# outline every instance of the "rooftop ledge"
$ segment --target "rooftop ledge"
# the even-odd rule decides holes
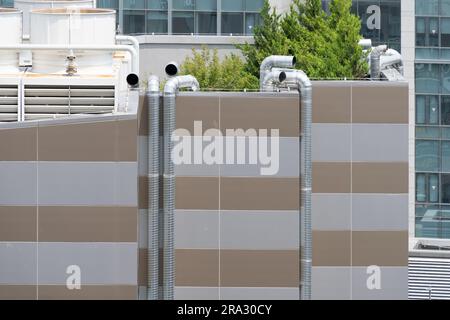
[[[137,35],[135,36],[138,40],[140,44],[206,44],[227,45],[242,44],[247,43],[254,44],[254,40],[252,36],[231,36],[199,35],[156,35],[148,34],[146,35]]]

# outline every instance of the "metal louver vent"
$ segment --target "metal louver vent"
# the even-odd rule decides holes
[[[91,114],[112,113],[115,109],[115,90],[114,86],[55,86],[33,85],[26,85],[24,89],[24,119],[28,120],[48,118],[53,118],[75,114]]]
[[[0,85],[0,121],[18,121],[19,100],[18,95],[19,90],[17,85]]]
[[[409,257],[409,266],[408,295],[409,299],[421,299],[444,300],[450,300],[450,259],[425,258]]]

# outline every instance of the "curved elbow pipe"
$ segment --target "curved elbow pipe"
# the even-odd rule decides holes
[[[262,91],[268,92],[272,92],[275,91],[275,87],[276,83],[280,83],[284,81],[286,79],[286,75],[285,71],[281,70],[273,70],[266,73],[262,82]]]
[[[392,49],[388,49],[385,53],[385,54],[380,57],[380,69],[382,70],[390,66],[398,66],[399,71],[403,76],[403,59],[400,53],[396,50]]]
[[[147,215],[148,219],[147,234],[147,272],[148,276],[147,283],[147,300],[157,300],[159,289],[159,128],[159,109],[160,105],[159,92],[160,82],[157,76],[153,75],[148,78],[147,98],[148,108],[148,183],[148,206]]]
[[[135,65],[139,66],[139,58],[140,46],[139,42],[136,38],[132,36],[120,35],[116,35],[116,40],[117,44],[124,44],[133,46],[134,50],[139,54],[133,58],[137,60],[135,64]]]
[[[199,84],[196,78],[188,75],[170,78],[166,83],[164,89],[164,114],[163,118],[164,124],[164,141],[165,145],[164,149],[163,188],[163,211],[164,215],[163,228],[163,299],[171,301],[174,297],[174,280],[175,276],[174,272],[175,268],[174,263],[174,228],[175,220],[174,216],[175,200],[175,179],[174,164],[171,157],[174,144],[173,145],[172,135],[175,131],[176,119],[176,94],[180,88],[190,88],[194,91],[199,90]]]
[[[262,62],[260,66],[260,89],[263,90],[263,84],[264,78],[267,72],[269,72],[273,67],[286,68],[290,68],[294,67],[296,62],[296,58],[293,56],[271,55],[273,56],[266,57]]]
[[[382,53],[386,52],[387,48],[387,46],[386,45],[382,45],[372,48],[370,55],[370,76],[372,80],[380,79],[380,74],[381,70],[380,63],[380,57]]]
[[[312,139],[312,85],[308,77],[303,71],[298,70],[294,70],[290,72],[286,72],[286,77],[285,81],[289,83],[294,83],[300,94],[301,98],[301,124],[302,134],[300,138],[302,142],[302,148],[301,153],[302,157],[301,192],[301,199],[304,206],[300,206],[303,210],[300,215],[301,219],[300,229],[301,243],[301,279],[302,283],[301,290],[301,300],[311,300],[311,281],[312,259],[312,224],[311,203],[312,181],[311,170],[312,172],[312,155],[311,151]]]
[[[370,39],[361,39],[358,43],[358,45],[362,47],[364,49],[362,50],[367,50],[371,48],[372,46],[372,40]]]

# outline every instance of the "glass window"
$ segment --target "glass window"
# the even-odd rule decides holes
[[[428,201],[431,202],[435,203],[439,201],[439,178],[437,174],[429,174],[428,177]]]
[[[194,33],[194,13],[192,12],[173,12],[172,15],[172,30],[173,34],[189,34]]]
[[[416,64],[415,68],[416,74],[416,93],[439,93],[440,83],[439,65],[433,64]]]
[[[248,35],[253,35],[254,31],[254,27],[260,25],[261,23],[260,18],[260,14],[258,13],[246,13],[245,17],[246,21],[245,20],[246,25],[246,29],[245,34]]]
[[[438,15],[439,11],[439,1],[437,0],[416,0],[416,15]]]
[[[217,14],[212,12],[198,12],[196,13],[197,17],[196,22],[197,26],[196,31],[199,34],[217,34]]]
[[[427,198],[426,193],[426,174],[416,174],[416,201],[419,202],[426,202]]]
[[[384,42],[395,41],[400,41],[401,19],[400,7],[398,2],[392,2],[382,2],[380,7],[381,9],[381,20],[380,37],[380,41]]]
[[[441,66],[442,69],[441,74],[442,78],[441,87],[442,93],[446,94],[450,93],[450,65],[446,64]]]
[[[243,13],[222,13],[222,23],[221,21],[222,34],[243,34]]]
[[[168,31],[168,16],[167,12],[152,11],[148,11],[150,12],[147,12],[147,32],[149,33],[162,34],[166,34]]]
[[[450,16],[450,0],[441,0],[441,8],[440,12],[442,16]]]
[[[145,33],[145,11],[141,10],[125,10],[123,11],[123,15],[124,23],[123,32],[127,34],[140,34]]]
[[[438,238],[440,234],[440,213],[439,206],[433,205],[417,205],[415,214],[416,218],[416,233],[416,237]]]
[[[450,18],[441,18],[441,47],[450,47]]]
[[[245,10],[248,11],[260,12],[264,4],[264,0],[246,0],[245,3]]]
[[[450,173],[450,142],[446,141],[442,141],[442,171]]]
[[[416,171],[437,172],[439,171],[439,141],[416,140]]]
[[[439,125],[439,109],[438,96],[429,96],[418,95],[416,98],[416,124],[424,124]]]
[[[222,11],[244,11],[244,0],[226,0],[221,2]]]
[[[97,0],[97,7],[102,8],[107,8],[118,9],[119,6],[118,1],[120,0]]]
[[[450,203],[450,174],[442,174],[441,177],[441,184],[442,200],[441,198],[442,203]]]
[[[441,99],[441,124],[444,125],[450,125],[450,97],[448,96],[442,96]]]
[[[145,0],[124,0],[123,3],[123,7],[126,9],[145,9]]]
[[[419,46],[425,46],[426,40],[426,35],[425,18],[416,18],[416,45]]]
[[[428,127],[416,126],[416,138],[419,139],[439,139],[440,137],[440,128],[436,127]]]
[[[217,1],[215,0],[196,0],[196,10],[209,11],[217,11]]]
[[[147,7],[148,9],[157,10],[167,10],[168,8],[168,0],[147,0]]]
[[[195,0],[173,0],[173,4],[172,5],[174,10],[194,10],[195,8]]]

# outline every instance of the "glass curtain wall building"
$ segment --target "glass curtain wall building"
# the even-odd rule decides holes
[[[264,0],[97,0],[97,6],[103,8],[112,8],[118,11],[118,23],[123,33],[128,34],[134,34],[205,35],[252,35],[254,26],[260,24],[260,17],[259,12],[263,5]]]
[[[389,47],[400,51],[401,23],[401,11],[400,13],[401,4],[401,0],[353,0],[352,5],[352,11],[360,17],[362,22],[361,29],[362,35],[366,38],[372,40],[374,45],[381,44],[387,44]],[[328,11],[331,0],[322,0],[323,7]]]
[[[416,30],[416,61],[415,65],[416,99],[416,237],[441,238],[450,238],[450,0],[416,0],[415,12]]]

